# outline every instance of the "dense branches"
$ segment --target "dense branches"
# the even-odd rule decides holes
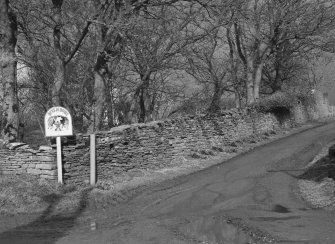
[[[21,121],[34,121],[31,114],[42,116],[50,106],[59,105],[67,107],[73,115],[77,131],[86,131],[90,132],[125,123],[142,122],[159,119],[179,111],[187,112],[187,108],[215,112],[225,107],[239,107],[247,106],[272,93],[288,91],[309,79],[306,70],[310,70],[310,63],[325,52],[334,52],[334,35],[335,7],[331,0],[301,0],[297,1],[253,0],[109,0],[91,0],[9,1],[1,0],[1,34],[1,68],[3,117],[2,130],[10,123],[16,129],[19,114]],[[18,60],[21,71],[16,85],[16,64]],[[18,110],[17,93],[23,109],[21,113],[13,112]],[[16,122],[8,122],[13,114]]]

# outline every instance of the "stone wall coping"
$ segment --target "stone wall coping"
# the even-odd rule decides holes
[[[46,152],[51,152],[56,151],[50,146],[43,145],[38,148],[40,149],[32,149],[28,144],[20,142],[13,142],[15,143],[10,143],[5,146],[4,148],[0,149],[1,150],[19,151],[22,152],[29,152],[34,154]]]
[[[239,110],[235,109],[231,109],[233,110],[224,110],[214,114],[206,114],[188,115],[181,117],[168,118],[164,120],[150,121],[152,122],[142,123],[135,123],[127,125],[122,125],[115,127],[114,127],[107,131],[100,131],[96,132],[96,134],[101,135],[116,132],[120,132],[124,131],[128,129],[149,128],[158,127],[163,124],[175,121],[185,121],[191,119],[199,119],[208,117],[229,116],[237,115],[248,114],[248,109]],[[77,134],[77,136],[81,136],[86,137],[90,135],[88,134]]]

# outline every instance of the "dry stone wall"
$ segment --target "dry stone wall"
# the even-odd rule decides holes
[[[57,179],[57,167],[56,162],[55,151],[50,147],[43,146],[36,150],[32,149],[27,145],[23,143],[12,143],[9,148],[3,149],[0,150],[0,174],[29,174],[34,175],[40,178],[48,179],[53,180]]]
[[[111,179],[121,173],[135,171],[138,169],[151,169],[162,168],[180,162],[181,159],[185,159],[202,150],[216,150],[225,151],[231,143],[251,137],[255,134],[261,134],[275,130],[279,127],[279,123],[273,115],[269,114],[252,114],[245,112],[228,112],[217,115],[191,116],[161,121],[157,121],[145,124],[135,124],[116,127],[106,132],[98,132],[96,135],[97,145],[96,149],[97,161],[97,180],[106,180]],[[89,137],[85,135],[81,136],[77,136],[75,145],[64,147],[64,181],[79,184],[89,180]]]
[[[153,169],[166,167],[188,158],[200,151],[215,150],[225,151],[232,143],[249,138],[256,134],[260,134],[276,130],[280,125],[272,114],[256,114],[248,112],[229,111],[214,115],[190,116],[142,124],[135,124],[116,127],[104,132],[97,132],[96,137],[97,175],[98,180],[109,180],[121,173],[135,171],[139,169]],[[0,152],[2,158],[6,158],[0,162],[0,173],[6,173],[15,172],[35,174],[43,178],[51,178],[56,179],[56,171],[55,150],[35,150],[19,148]],[[89,158],[89,135],[76,135],[75,139],[71,139],[69,144],[63,146],[63,174],[64,182],[78,184],[83,184],[89,180],[90,165]]]

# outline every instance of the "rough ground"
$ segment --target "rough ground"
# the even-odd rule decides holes
[[[334,213],[320,209],[316,209],[301,199],[299,189],[297,185],[301,171],[294,171],[298,169],[303,169],[320,151],[324,147],[335,138],[335,124],[331,123],[323,126],[302,132],[273,142],[202,171],[163,182],[155,186],[140,190],[128,200],[124,196],[125,202],[106,208],[102,211],[84,213],[79,209],[77,213],[66,215],[48,216],[48,212],[36,219],[22,221],[19,215],[10,219],[4,219],[8,226],[0,226],[0,240],[4,243],[128,243],[144,244],[187,243],[271,243],[275,242],[286,243],[335,243],[335,232]],[[85,198],[83,197],[82,207],[85,208]]]
[[[302,198],[309,203],[310,203],[313,208],[322,208],[331,211],[335,211],[335,182],[333,178],[329,177],[331,172],[334,172],[335,165],[333,160],[329,157],[328,153],[329,147],[335,144],[335,143],[334,141],[322,149],[320,153],[309,163],[298,181],[299,192]]]

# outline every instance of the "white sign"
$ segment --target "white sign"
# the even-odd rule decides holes
[[[45,136],[50,137],[68,136],[73,135],[72,120],[72,118],[68,110],[62,107],[53,107],[49,109],[45,115]]]

